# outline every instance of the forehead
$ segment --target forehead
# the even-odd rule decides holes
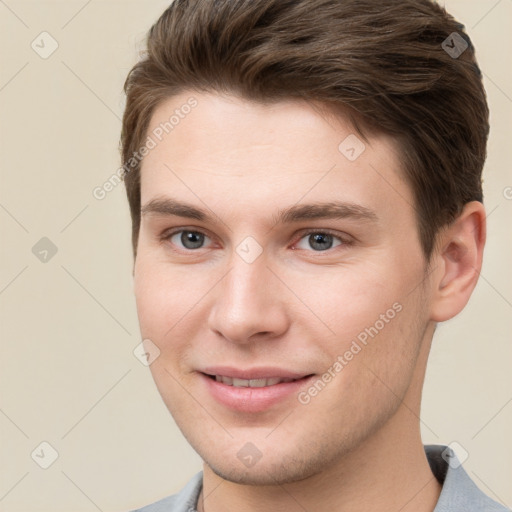
[[[218,202],[219,197],[230,198],[225,203],[227,208],[243,207],[247,213],[251,208],[260,211],[274,202],[294,204],[302,200],[343,200],[364,205],[372,205],[390,209],[390,202],[402,202],[405,209],[412,205],[412,195],[400,172],[398,151],[392,138],[382,135],[372,135],[365,142],[345,116],[325,115],[325,110],[316,104],[293,99],[266,104],[255,102],[232,96],[191,92],[186,92],[161,102],[153,113],[146,135],[154,139],[155,145],[143,159],[141,169],[141,186],[142,204],[169,191],[173,196],[184,195],[192,202],[198,203],[198,198]],[[183,107],[194,103],[194,108]]]

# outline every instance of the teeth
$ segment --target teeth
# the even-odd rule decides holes
[[[276,384],[286,382],[290,382],[294,380],[290,378],[278,378],[256,379],[246,379],[234,378],[223,376],[216,375],[215,380],[231,386],[238,387],[247,387],[258,388],[276,385]]]
[[[270,386],[275,385],[279,383],[284,381],[286,379],[274,378],[265,379],[267,380],[267,385]]]
[[[256,388],[257,387],[264,387],[268,385],[273,385],[268,383],[269,382],[267,381],[271,379],[251,379],[250,381],[249,379],[249,386],[252,387]]]

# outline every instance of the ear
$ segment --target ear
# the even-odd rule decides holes
[[[437,269],[433,273],[431,309],[431,320],[438,322],[445,321],[455,316],[465,307],[478,280],[482,264],[483,253],[486,237],[486,217],[483,203],[474,201],[466,204],[460,215],[448,226],[439,233],[435,251],[433,255],[432,268]]]

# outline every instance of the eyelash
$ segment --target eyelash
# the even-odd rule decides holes
[[[298,244],[302,239],[312,234],[318,234],[329,235],[336,239],[341,243],[338,246],[332,247],[323,251],[317,251],[311,250],[306,252],[320,253],[318,254],[326,253],[330,253],[337,248],[341,248],[353,245],[353,240],[349,239],[349,237],[343,237],[335,232],[328,229],[310,229],[305,231],[300,232],[299,236],[294,243],[294,245]],[[188,232],[197,233],[203,235],[211,240],[213,239],[206,233],[198,229],[181,228],[171,231],[167,231],[162,234],[160,238],[162,242],[168,242],[175,235],[184,232]],[[184,253],[185,252],[189,253],[198,252],[203,247],[196,249],[172,249],[176,252]]]

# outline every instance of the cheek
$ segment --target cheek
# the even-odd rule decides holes
[[[191,341],[200,338],[199,330],[204,328],[205,322],[199,321],[198,317],[204,318],[205,312],[205,296],[215,283],[212,279],[212,272],[205,269],[205,275],[198,271],[193,265],[180,268],[161,261],[156,258],[141,254],[136,263],[134,271],[134,287],[139,324],[142,337],[148,338],[158,346],[161,351],[159,361],[167,366],[174,366],[182,364],[191,345]]]
[[[141,320],[150,319],[158,325],[163,323],[171,324],[185,311],[189,309],[194,298],[199,292],[199,280],[191,278],[186,269],[180,269],[176,266],[173,266],[157,257],[148,253],[141,252],[137,257],[134,272],[134,288],[138,312],[142,316]]]
[[[134,271],[134,289],[140,330],[142,338],[151,340],[160,350],[159,356],[153,361],[149,368],[158,389],[167,406],[172,409],[180,394],[180,386],[178,382],[181,378],[180,364],[184,360],[189,338],[183,336],[182,325],[186,325],[187,314],[190,313],[192,302],[187,295],[187,291],[180,279],[179,273],[171,272],[168,265],[163,265],[154,259],[141,254],[137,258]]]
[[[331,269],[323,275],[316,274],[313,287],[311,281],[305,282],[296,276],[295,282],[291,285],[296,293],[317,317],[323,321],[331,330],[331,335],[339,339],[350,340],[380,319],[380,315],[385,315],[395,302],[400,302],[403,294],[400,289],[400,283],[386,274],[386,269],[354,265],[345,268]],[[394,316],[394,309],[388,316]]]
[[[168,268],[151,259],[142,254],[137,256],[134,272],[134,287],[137,309],[142,335],[152,339],[160,346],[163,341],[165,334],[183,314],[182,310],[185,308],[187,290],[179,281],[179,274],[173,280]]]
[[[342,358],[343,378],[334,380],[344,386],[357,382],[365,386],[369,381],[374,385],[375,377],[369,369],[391,383],[396,382],[401,372],[406,376],[415,359],[422,335],[421,326],[426,322],[424,309],[421,303],[421,290],[418,284],[424,276],[421,268],[402,267],[399,263],[391,264],[392,257],[381,258],[383,265],[358,265],[331,271],[324,276],[316,275],[314,287],[298,279],[292,284],[297,296],[302,297],[309,308],[320,320],[316,320],[310,313],[304,317],[303,327],[310,332],[312,327],[327,334],[315,340],[326,356],[327,369]],[[330,330],[321,324],[320,319]],[[362,378],[366,383],[360,383]]]

